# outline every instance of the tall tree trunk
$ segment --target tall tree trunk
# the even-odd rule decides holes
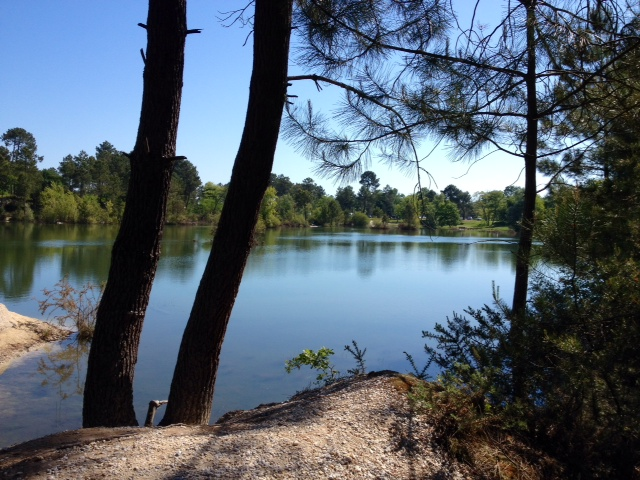
[[[522,367],[522,358],[524,337],[523,332],[528,290],[530,257],[532,247],[535,216],[535,205],[537,185],[536,175],[537,169],[538,138],[538,120],[536,82],[536,40],[535,36],[536,20],[535,8],[537,0],[530,0],[525,3],[527,10],[526,26],[527,44],[527,73],[525,78],[527,93],[527,124],[525,158],[525,186],[523,211],[516,262],[515,282],[510,333],[511,346],[513,350],[513,363],[512,370],[514,398],[522,398],[524,394],[524,375]]]
[[[223,210],[212,248],[183,337],[173,378],[166,412],[161,424],[166,425],[175,423],[206,424],[210,417],[220,354],[226,330],[252,243],[253,234],[261,202],[269,182],[286,94],[288,56],[291,25],[292,0],[256,0],[254,22],[254,56],[248,107],[244,129]]]
[[[83,404],[83,427],[137,425],[133,404],[133,380],[143,322],[160,254],[160,245],[166,212],[166,204],[174,161],[182,90],[186,25],[186,0],[150,0],[146,29],[148,39],[144,73],[142,106],[138,133],[134,150],[130,155],[131,173],[124,214],[119,232],[113,247],[109,276],[97,313],[96,326],[89,357]]]

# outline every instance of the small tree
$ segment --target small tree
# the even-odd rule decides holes
[[[36,164],[42,161],[43,157],[37,155],[37,146],[35,138],[31,133],[22,128],[11,128],[0,137],[5,146],[0,153],[0,164],[2,176],[0,183],[5,191],[16,198],[22,215],[28,214],[29,208],[27,202],[41,183],[41,176]]]
[[[79,217],[79,207],[75,196],[72,192],[66,191],[62,185],[58,184],[53,184],[52,186],[45,188],[41,195],[41,219],[46,222],[51,223],[61,222],[66,223],[75,223]]]

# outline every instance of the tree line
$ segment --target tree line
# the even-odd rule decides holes
[[[4,145],[0,145],[0,199],[3,217],[10,220],[73,223],[117,223],[122,219],[131,169],[129,155],[117,149],[110,143],[106,141],[97,146],[94,155],[90,155],[84,150],[76,155],[66,155],[57,168],[37,169],[42,157],[37,155],[37,144],[34,135],[22,128],[11,128],[1,137]],[[184,223],[203,220],[220,211],[220,198],[222,186],[209,183],[202,185],[197,169],[192,163],[186,159],[176,164],[172,174],[169,198],[169,220],[173,223]]]
[[[487,226],[506,226],[518,230],[523,204],[523,189],[518,187],[508,187],[503,191],[478,192],[473,195],[452,185],[439,192],[425,188],[414,194],[406,195],[388,185],[380,189],[380,180],[373,171],[366,171],[360,175],[360,187],[357,191],[351,186],[339,187],[334,195],[330,195],[310,177],[297,184],[284,175],[272,173],[260,207],[259,228],[272,228],[280,226],[339,225],[385,228],[394,220],[404,229],[434,228],[459,225],[465,219],[481,218]],[[0,199],[5,219],[51,223],[107,224],[120,222],[123,213],[130,173],[130,161],[127,155],[106,141],[97,146],[93,156],[84,151],[64,157],[57,168],[38,169],[37,165],[42,159],[37,153],[37,144],[34,136],[23,128],[11,128],[2,137],[0,173]],[[167,224],[217,223],[224,204],[228,185],[210,182],[202,183],[196,167],[187,158],[175,163],[167,200]]]

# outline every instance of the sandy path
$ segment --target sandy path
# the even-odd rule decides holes
[[[4,304],[0,304],[0,375],[4,372],[14,360],[31,351],[41,348],[48,343],[61,340],[70,335],[70,331],[37,319],[31,318],[9,311]]]

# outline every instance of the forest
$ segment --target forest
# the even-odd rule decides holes
[[[145,29],[149,32],[140,128],[133,152],[124,155],[105,142],[90,156],[65,157],[57,170],[38,171],[35,139],[22,129],[11,129],[2,136],[0,174],[5,215],[17,220],[121,222],[108,279],[97,313],[84,393],[84,427],[138,425],[132,406],[132,386],[139,338],[160,252],[159,241],[165,222],[217,222],[211,253],[184,332],[162,425],[206,423],[209,419],[222,343],[257,226],[290,225],[372,223],[380,227],[394,219],[408,228],[458,225],[462,218],[480,218],[489,225],[506,225],[517,231],[513,300],[508,304],[496,294],[494,302],[470,307],[424,333],[428,362],[440,366],[439,388],[420,397],[423,408],[441,413],[443,442],[464,457],[464,439],[477,434],[498,440],[517,435],[561,462],[565,478],[637,478],[640,474],[640,253],[639,81],[640,13],[635,3],[607,0],[505,2],[498,23],[490,28],[480,22],[463,23],[450,2],[422,0],[255,1],[250,12],[245,8],[229,14],[253,29],[254,62],[244,131],[229,184],[200,183],[196,169],[175,151],[185,38],[196,31],[186,29],[186,2],[175,0],[176,12],[152,0]],[[478,159],[489,151],[500,151],[522,161],[524,187],[470,195],[452,185],[437,193],[420,187],[425,157],[418,146],[430,137],[449,144],[460,159]],[[359,192],[347,186],[330,196],[310,178],[297,185],[270,171],[280,133],[326,177],[361,182]],[[336,86],[344,92],[339,111],[329,114],[290,93],[297,82]],[[404,195],[389,186],[383,188],[368,163],[374,155],[396,167],[416,171],[418,189]],[[291,35],[296,38],[295,56],[288,56]],[[126,163],[131,163],[129,189],[125,180]],[[290,62],[297,67],[295,76],[287,71]],[[411,361],[418,376],[426,372]],[[549,180],[540,188],[540,173]]]
[[[330,195],[310,177],[297,184],[284,175],[272,173],[269,184],[261,203],[258,228],[262,229],[283,226],[343,226],[388,228],[393,224],[406,230],[431,229],[464,225],[463,220],[481,219],[485,227],[506,227],[518,231],[525,193],[521,187],[508,186],[502,191],[482,191],[471,194],[450,184],[439,192],[426,188],[407,195],[388,185],[380,189],[381,181],[372,170],[361,174],[357,192],[352,186],[338,187],[334,195]],[[130,169],[128,156],[106,141],[96,147],[94,156],[82,151],[76,155],[65,155],[57,168],[38,169],[37,143],[33,135],[23,128],[12,128],[3,134],[0,149],[0,200],[4,220],[49,223],[116,224],[121,220],[125,205]],[[223,207],[228,184],[208,182],[203,184],[195,165],[186,159],[177,162],[173,171],[167,203],[167,224],[216,224]],[[537,207],[544,210],[544,200],[539,196]]]

